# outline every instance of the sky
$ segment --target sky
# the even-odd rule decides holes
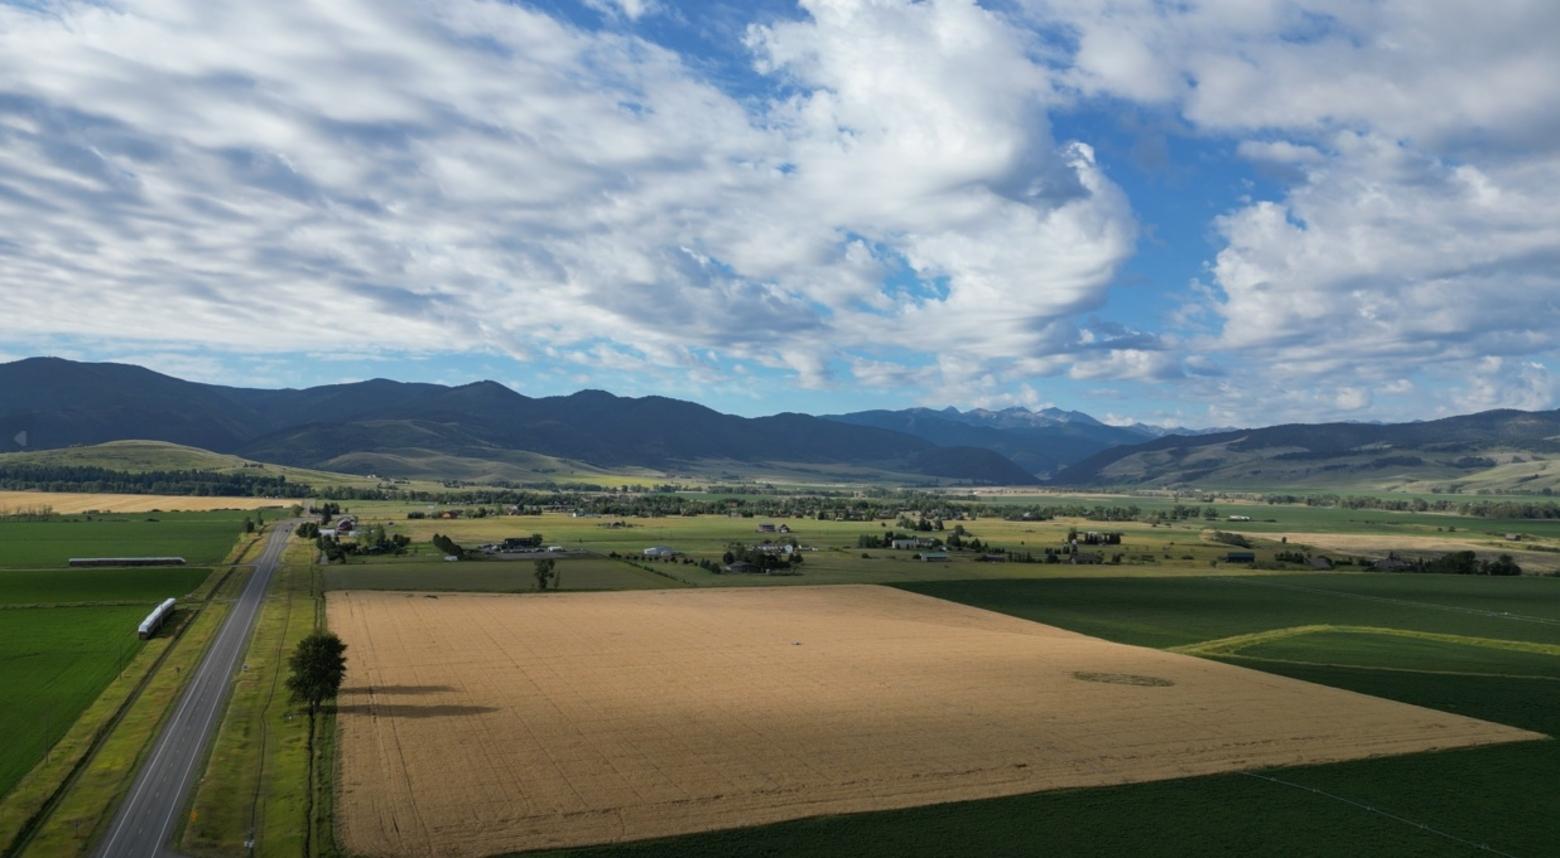
[[[1301,421],[1422,419],[1499,407],[1556,408],[1560,388],[1560,2],[1414,0],[744,0],[330,1],[0,0],[0,361],[41,354],[136,363],[196,381],[291,388],[376,377],[454,383],[490,378],[532,396],[590,388],[681,397],[745,415],[927,406],[1076,408],[1110,421],[1203,427]]]

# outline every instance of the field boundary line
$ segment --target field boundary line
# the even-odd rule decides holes
[[[1239,772],[1244,776],[1303,791],[1356,807],[1365,811],[1414,827],[1431,834],[1471,848],[1507,858],[1518,858],[1518,856],[1498,849],[1487,844],[1471,841],[1423,823],[1401,816],[1371,805],[1319,789],[1272,776],[1249,772]]]
[[[1549,625],[1560,626],[1560,619],[1527,615],[1394,598],[1274,582],[1270,580],[1262,580],[1260,576],[1240,577],[1228,576],[1219,580],[1246,585],[1281,589],[1382,603],[1412,606],[1472,615]]]
[[[1214,653],[1201,656],[1215,659],[1259,662],[1263,663],[1338,668],[1364,671],[1406,673],[1430,675],[1560,682],[1560,677],[1554,676],[1439,670],[1423,668],[1407,668],[1298,660],[1246,655],[1239,653]]]
[[[1406,629],[1342,624],[1310,624],[1232,636],[1169,648],[1169,651],[1193,655],[1232,654],[1245,648],[1304,635],[1328,633],[1383,636],[1427,641],[1488,649],[1543,655],[1560,656],[1560,645],[1516,640],[1489,638]]]

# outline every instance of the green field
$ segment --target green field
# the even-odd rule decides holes
[[[42,521],[0,520],[0,685],[7,703],[0,711],[0,796],[5,794],[36,765],[143,647],[136,628],[152,607],[166,598],[182,598],[196,591],[213,574],[210,565],[224,559],[240,534],[243,512],[58,517]],[[168,554],[185,556],[193,565],[167,568],[68,568],[64,560],[72,555]]]
[[[176,567],[172,568],[106,568],[39,570],[0,570],[0,605],[40,605],[91,602],[133,602],[139,604],[153,604],[169,597],[181,597],[191,592],[208,577],[210,569],[197,567]]]
[[[389,558],[379,562],[329,566],[325,576],[327,589],[480,591],[489,592],[527,592],[535,590],[534,565],[532,561],[474,561],[453,563],[412,557],[407,559]],[[686,582],[711,577],[695,567],[666,564],[650,566],[663,572],[657,574],[624,562],[605,558],[558,559],[555,570],[558,575],[556,590],[654,589],[689,586]]]
[[[8,791],[67,730],[77,717],[128,662],[140,646],[135,629],[147,611],[142,606],[97,606],[0,610],[0,688],[4,688],[5,705],[0,707],[0,770],[0,795]]]
[[[1174,647],[1237,635],[1309,625],[1383,626],[1479,637],[1560,643],[1560,579],[1388,574],[1313,574],[1237,578],[1215,577],[1172,579],[1073,579],[1036,582],[1015,581],[951,582],[905,585],[908,589],[1126,643],[1158,647]]]
[[[70,557],[93,556],[182,556],[192,566],[211,566],[223,560],[242,531],[242,521],[255,513],[227,510],[211,512],[177,512],[64,516],[41,521],[0,520],[0,568],[63,568]]]
[[[1404,670],[1461,673],[1486,676],[1541,677],[1560,680],[1560,646],[1552,653],[1518,651],[1474,643],[1452,643],[1387,634],[1324,631],[1282,638],[1245,647],[1224,656],[1247,660],[1257,660]]]
[[[1560,744],[1553,740],[1106,788],[1053,792],[888,812],[837,816],[549,855],[612,856],[779,856],[783,855],[940,856],[951,852],[983,856],[1074,855],[1080,856],[1253,854],[1319,856],[1344,854],[1458,856],[1476,854],[1527,856],[1560,854],[1560,828],[1555,815],[1555,773],[1560,771]],[[1560,656],[1540,654],[1560,641],[1560,580],[1464,578],[1418,574],[1225,578],[962,581],[905,585],[909,589],[1133,644],[1169,647],[1309,625],[1383,627],[1410,634],[1306,633],[1253,644],[1225,657],[1231,663],[1560,736]],[[1448,643],[1422,635],[1460,635],[1482,639],[1480,645]]]

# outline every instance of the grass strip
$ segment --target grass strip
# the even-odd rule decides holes
[[[317,617],[311,547],[301,541],[290,545],[264,602],[229,703],[199,783],[181,841],[184,849],[196,855],[241,853],[252,839],[255,855],[303,855],[311,833],[309,725],[307,715],[289,701],[285,685],[287,658],[297,641],[314,629]]]

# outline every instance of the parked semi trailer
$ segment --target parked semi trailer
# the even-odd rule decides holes
[[[151,638],[166,619],[172,614],[176,602],[175,598],[168,598],[156,607],[141,623],[138,628],[139,639],[145,640]]]

